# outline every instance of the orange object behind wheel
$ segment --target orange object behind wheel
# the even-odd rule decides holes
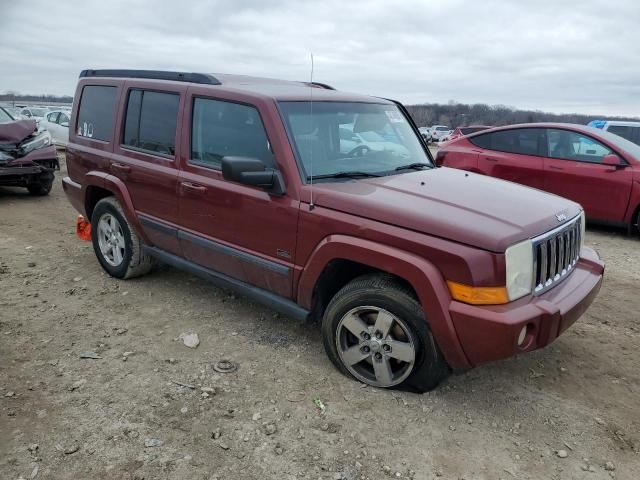
[[[81,240],[87,241],[91,241],[91,225],[82,215],[78,215],[76,223],[76,233],[77,237]]]

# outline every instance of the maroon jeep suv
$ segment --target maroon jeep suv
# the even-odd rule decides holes
[[[129,278],[147,273],[157,260],[191,272],[295,318],[320,320],[326,353],[340,371],[370,385],[424,391],[434,387],[450,373],[545,346],[577,320],[595,298],[605,269],[595,252],[583,245],[585,220],[581,206],[571,201],[515,184],[455,169],[435,168],[428,149],[403,106],[394,101],[340,92],[326,85],[229,75],[129,70],[86,70],[81,73],[75,97],[67,153],[68,175],[62,182],[71,204],[91,222],[93,248],[102,267],[114,277]]]

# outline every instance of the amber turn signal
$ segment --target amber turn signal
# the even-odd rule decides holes
[[[82,215],[78,215],[76,223],[76,233],[77,237],[81,240],[87,241],[91,241],[91,225]]]
[[[509,301],[506,287],[475,287],[450,281],[447,282],[448,287],[453,299],[466,303],[476,305],[488,305],[503,304]]]

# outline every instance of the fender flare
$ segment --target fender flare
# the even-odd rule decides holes
[[[144,232],[136,214],[131,197],[123,181],[113,175],[100,172],[89,172],[85,177],[82,187],[82,196],[84,204],[86,205],[87,186],[96,186],[109,191],[114,195],[122,207],[126,218],[129,224],[134,230],[137,235],[142,239],[143,243],[149,244],[148,239]]]
[[[311,254],[301,274],[297,288],[297,303],[307,309],[311,308],[314,288],[326,265],[333,260],[348,260],[360,263],[404,279],[413,287],[423,308],[434,336],[446,360],[454,370],[464,370],[472,367],[463,351],[449,313],[450,294],[440,271],[428,260],[399,249],[371,241],[345,235],[330,235],[322,240]]]

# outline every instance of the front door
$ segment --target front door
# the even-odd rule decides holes
[[[614,152],[610,148],[590,137],[570,130],[554,129],[547,129],[548,158],[545,158],[545,190],[567,198],[581,204],[589,218],[610,221],[623,221],[629,200],[632,186],[632,172],[630,168],[618,168],[602,164],[603,157]]]
[[[236,156],[258,158],[269,167],[275,167],[277,163],[257,108],[249,105],[194,95],[189,99],[185,114],[185,127],[190,124],[190,151],[185,154],[179,180],[179,214],[182,226],[179,236],[184,256],[191,261],[216,271],[288,298],[292,296],[293,265],[299,202],[286,195],[275,196],[258,187],[242,185],[225,180],[220,169],[222,156]]]

